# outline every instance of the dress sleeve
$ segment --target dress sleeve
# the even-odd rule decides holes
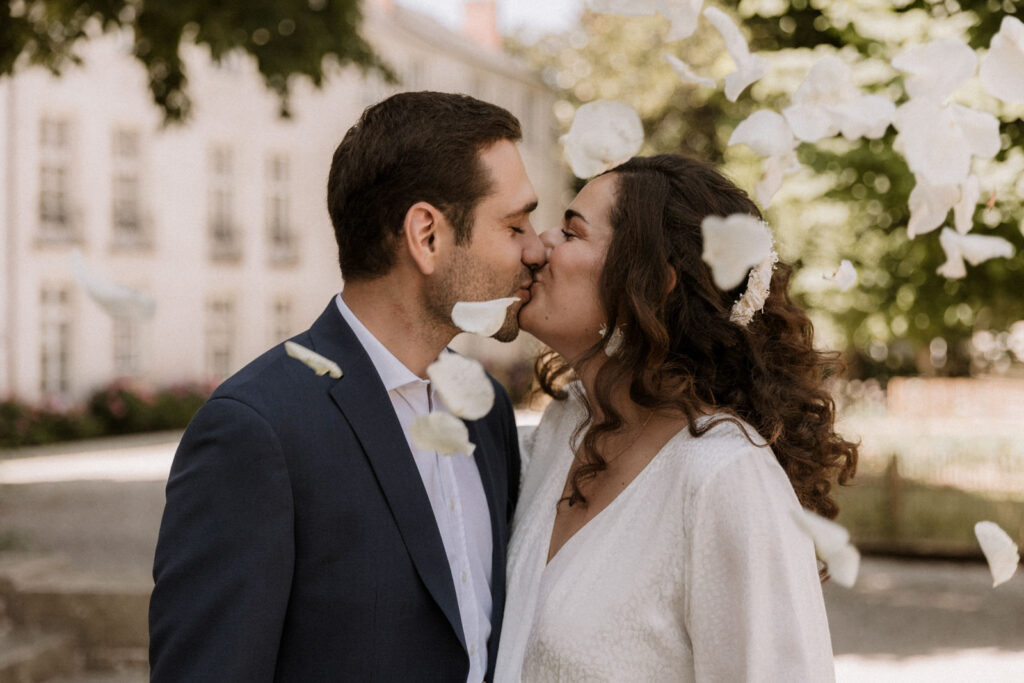
[[[799,504],[785,474],[768,448],[739,445],[740,453],[721,453],[730,461],[716,470],[698,489],[688,505],[687,567],[684,618],[692,646],[696,681],[834,681],[832,650],[815,555],[810,539],[798,528],[792,514]]]

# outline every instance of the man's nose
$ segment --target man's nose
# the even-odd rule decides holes
[[[525,233],[526,243],[524,246],[522,259],[523,263],[533,269],[542,267],[546,261],[546,248],[534,230],[531,229]]]

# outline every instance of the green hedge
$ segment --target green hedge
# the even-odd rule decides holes
[[[213,385],[195,383],[178,385],[154,390],[133,382],[117,381],[92,394],[83,405],[69,410],[60,410],[45,406],[34,406],[14,399],[0,400],[0,448],[12,448],[104,436],[184,428],[213,390]]]

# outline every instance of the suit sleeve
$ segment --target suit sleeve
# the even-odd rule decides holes
[[[153,591],[149,611],[151,681],[270,681],[274,678],[276,658],[291,585],[294,552],[293,509],[290,482],[278,439],[268,422],[248,405],[230,398],[214,398],[201,408],[185,433],[174,458],[166,492],[166,504],[155,554]]]

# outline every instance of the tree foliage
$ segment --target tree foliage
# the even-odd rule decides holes
[[[384,65],[359,33],[362,16],[358,0],[48,0],[13,0],[0,6],[0,77],[29,64],[41,65],[56,73],[79,60],[75,50],[80,43],[105,32],[132,31],[134,55],[145,67],[153,100],[162,109],[167,122],[188,119],[190,104],[186,70],[179,51],[183,42],[205,46],[217,61],[233,50],[243,50],[254,57],[267,87],[279,96],[283,115],[287,115],[290,87],[293,77],[307,77],[319,88],[324,78],[327,63],[355,64],[366,70],[375,70],[392,81],[393,73]]]
[[[642,153],[680,152],[722,163],[744,188],[754,188],[762,162],[743,147],[728,147],[728,138],[738,122],[760,108],[783,109],[813,62],[837,51],[860,68],[854,71],[864,89],[905,101],[901,75],[888,62],[905,48],[940,37],[960,37],[977,49],[986,49],[1005,14],[1015,12],[1015,4],[996,0],[833,0],[743,0],[723,6],[740,22],[753,50],[770,59],[769,75],[731,103],[720,90],[682,84],[661,55],[668,51],[690,64],[697,73],[720,79],[734,67],[715,31],[703,20],[694,36],[677,43],[664,43],[668,22],[658,17],[628,18],[586,13],[577,29],[515,47],[541,68],[547,81],[563,95],[556,112],[567,127],[576,106],[596,98],[618,99],[635,107],[645,123],[646,143]],[[915,181],[903,157],[893,148],[896,132],[890,127],[882,140],[849,142],[838,138],[798,147],[803,170],[787,179],[768,212],[777,234],[782,256],[796,265],[799,275],[794,288],[830,344],[845,349],[854,375],[884,377],[897,373],[965,374],[971,371],[970,337],[982,329],[1004,330],[1024,315],[1024,259],[995,259],[971,268],[963,280],[948,280],[934,272],[945,259],[936,232],[907,239],[908,198]],[[957,97],[999,116],[1003,147],[994,161],[974,163],[986,192],[975,214],[975,232],[1003,236],[1022,251],[1021,229],[1024,162],[1024,110],[1001,104],[970,83]],[[837,267],[840,259],[852,260],[861,278],[854,289],[842,294],[821,277]]]

